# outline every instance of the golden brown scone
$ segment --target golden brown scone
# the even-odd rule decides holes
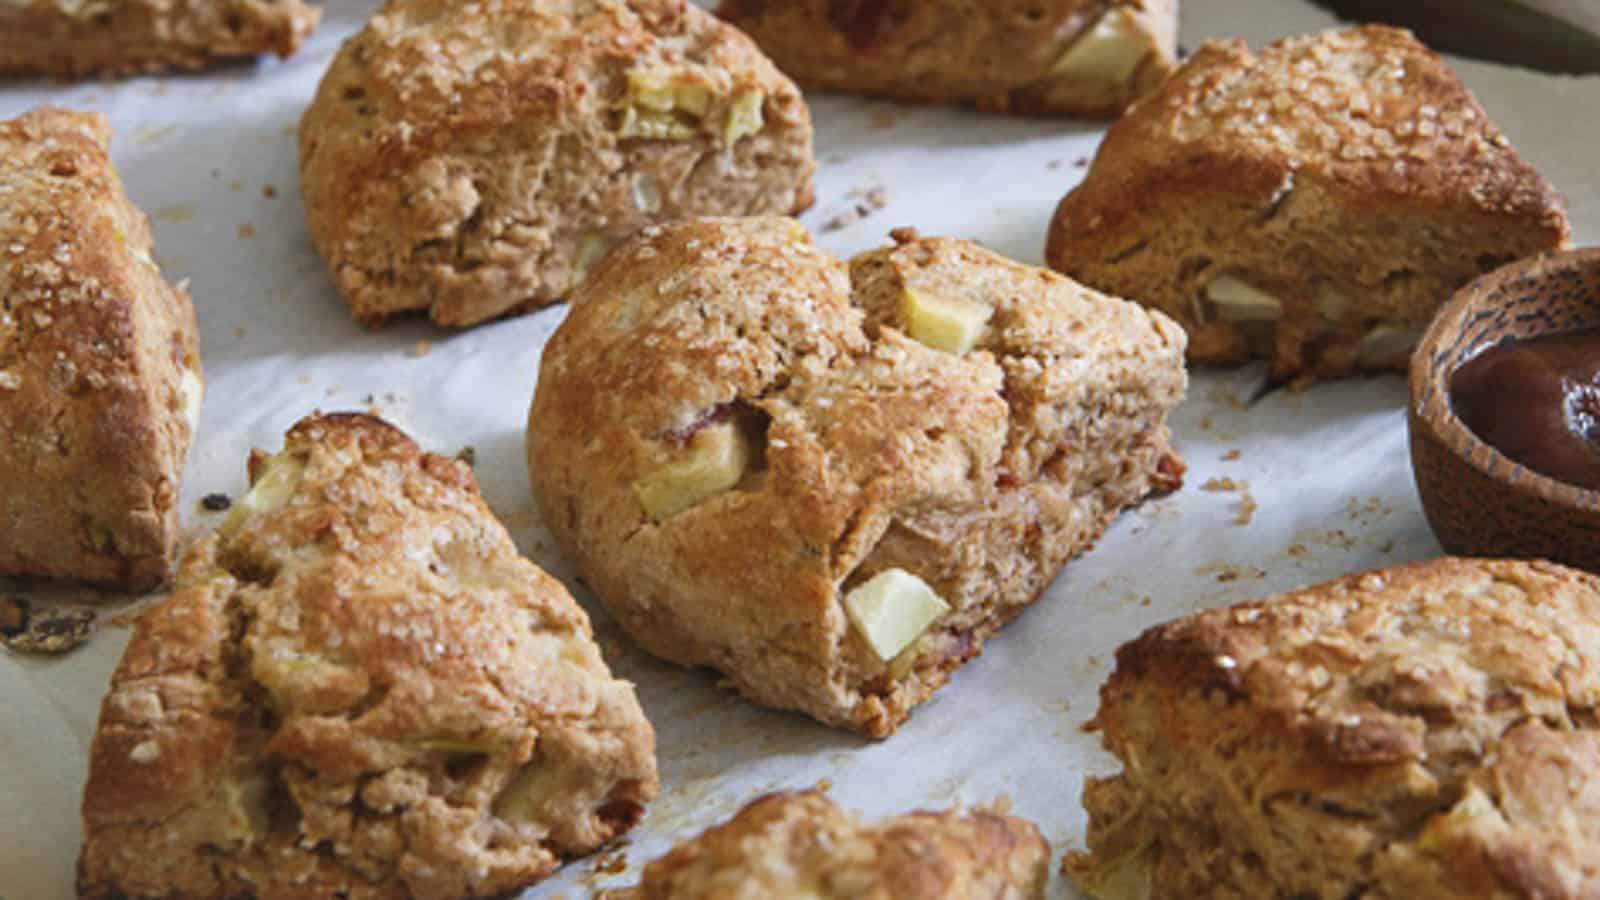
[[[1176,67],[1177,0],[993,0],[979,4],[951,0],[723,0],[719,13],[750,34],[785,72],[809,87],[936,103],[970,103],[992,111],[1110,117],[1158,86]]]
[[[128,199],[107,153],[111,129],[102,115],[45,107],[0,124],[0,432],[0,575],[76,579],[135,589],[154,587],[168,579],[177,550],[179,486],[203,393],[195,313],[186,292],[166,283],[153,260],[149,221]]]
[[[1398,900],[1578,900],[1600,893],[1600,578],[1552,564],[1448,558],[1376,571],[1159,626],[1121,649],[1095,721],[1124,772],[1086,785],[1089,853],[1069,853],[1065,868],[1096,896],[1167,898],[1227,897]]]
[[[1043,900],[1048,877],[1050,848],[1032,822],[991,812],[918,811],[866,825],[815,790],[773,793],[752,802],[731,819],[678,846],[646,867],[638,887],[602,893],[604,900],[890,900],[955,900],[962,897],[989,900]]]
[[[887,735],[982,647],[986,638],[1038,597],[1066,561],[1086,549],[1120,511],[1180,482],[1182,464],[1170,447],[1165,415],[1185,391],[1182,332],[1167,318],[961,241],[898,233],[898,244],[843,263],[818,250],[792,219],[696,220],[645,231],[609,256],[575,295],[574,308],[547,345],[529,423],[529,467],[546,522],[592,588],[644,649],[678,664],[716,668],[747,698],[878,737]]]
[[[295,52],[316,26],[321,11],[298,0],[6,0],[0,4],[0,74],[75,77],[94,75],[126,75],[170,69],[194,69],[228,59],[272,52],[285,57]]]
[[[301,179],[312,236],[356,318],[374,326],[399,313],[424,312],[441,325],[467,326],[562,299],[611,244],[645,224],[688,216],[799,212],[813,200],[810,116],[800,93],[743,34],[683,0],[490,0],[465,6],[449,0],[390,0],[335,58],[301,124]]]
[[[612,678],[593,640],[588,619],[561,585],[521,556],[481,498],[466,464],[422,451],[400,431],[368,415],[316,415],[295,425],[278,456],[252,455],[252,489],[218,531],[187,552],[176,593],[142,616],[101,709],[84,797],[85,843],[79,866],[79,897],[133,900],[460,900],[511,893],[548,875],[565,858],[591,852],[633,825],[657,790],[653,734],[628,683]]]
[[[1094,287],[1141,301],[1176,318],[1189,331],[1191,361],[1234,364],[1254,356],[1270,358],[1275,377],[1335,377],[1361,370],[1404,370],[1412,345],[1436,309],[1467,281],[1505,262],[1564,244],[1569,228],[1562,201],[1549,184],[1518,156],[1446,62],[1402,30],[1370,26],[1284,39],[1255,56],[1241,41],[1208,42],[1159,90],[1111,128],[1085,180],[1062,200],[1051,227],[1046,254],[1051,266]]]

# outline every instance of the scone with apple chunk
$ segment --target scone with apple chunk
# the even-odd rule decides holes
[[[1594,897],[1600,889],[1600,578],[1548,563],[1447,558],[1370,572],[1157,626],[1119,650],[1094,723],[1124,769],[1114,777],[1088,781],[1089,853],[1068,853],[1065,870],[1097,898],[1175,900],[1203,897],[1542,900]]]
[[[978,4],[957,0],[722,0],[718,13],[751,35],[784,71],[808,87],[917,101],[971,103],[989,111],[1102,117],[1115,116],[1141,96],[1156,88],[1176,68],[1177,0],[991,0]]]
[[[272,53],[285,57],[296,51],[319,22],[320,10],[300,0],[0,0],[0,74],[46,75],[68,77],[127,75],[171,69],[194,69],[226,60]]]
[[[1177,319],[1189,333],[1191,361],[1234,364],[1255,357],[1269,359],[1277,379],[1342,376],[1359,371],[1404,370],[1416,340],[1434,313],[1463,284],[1504,262],[1560,247],[1570,229],[1561,197],[1516,152],[1447,63],[1404,30],[1369,26],[1284,39],[1255,54],[1238,40],[1206,43],[1164,85],[1109,130],[1084,181],[1062,200],[1051,225],[1046,255],[1052,267],[1101,290],[1140,301]]]
[[[854,900],[858,898],[893,898],[897,900],[944,900],[948,898],[984,898],[988,900],[1043,900],[1048,879],[1049,847],[1032,822],[985,810],[918,811],[868,823],[845,811],[825,795],[815,790],[772,793],[751,803],[731,819],[674,848],[669,854],[648,864],[637,887],[602,893],[603,900],[720,900],[743,897],[773,900]]]
[[[644,649],[678,664],[716,668],[747,698],[877,737],[887,736],[1002,626],[1040,596],[1067,560],[1087,549],[1122,510],[1179,483],[1183,466],[1170,446],[1166,415],[1185,391],[1182,330],[1164,316],[960,241],[898,232],[896,244],[843,262],[819,251],[793,219],[696,220],[645,230],[600,263],[546,348],[528,427],[530,472],[546,522],[590,586]]]
[[[424,313],[443,326],[466,326],[543,306],[568,296],[590,265],[612,245],[645,224],[697,215],[790,214],[812,204],[814,167],[810,114],[797,88],[742,34],[686,0],[388,0],[334,58],[300,126],[301,182],[312,238],[357,319],[372,326],[404,313]]]
[[[293,426],[280,453],[251,457],[252,488],[218,529],[187,552],[175,593],[142,615],[101,708],[83,801],[85,840],[79,867],[79,897],[97,900],[340,898],[347,900],[450,900],[509,895],[548,875],[565,858],[590,853],[635,824],[657,789],[653,736],[628,683],[612,678],[593,640],[588,619],[562,586],[523,557],[483,501],[465,463],[421,451],[409,437],[378,419],[361,415],[314,415]]]
[[[108,154],[111,131],[103,115],[46,107],[0,123],[0,575],[79,580],[127,589],[155,588],[171,576],[179,535],[178,501],[184,462],[199,418],[203,389],[195,314],[187,293],[164,279],[153,257],[149,220],[129,200]]]

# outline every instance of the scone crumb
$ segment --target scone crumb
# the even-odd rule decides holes
[[[145,741],[136,745],[129,753],[129,758],[132,762],[140,764],[148,764],[157,760],[160,756],[160,747],[153,741]]]
[[[1258,504],[1247,490],[1243,490],[1238,505],[1234,520],[1234,524],[1243,526],[1251,523],[1254,515],[1258,508]]]
[[[1247,481],[1236,480],[1228,477],[1212,477],[1202,484],[1201,490],[1209,492],[1233,492],[1247,490],[1249,485]]]
[[[21,597],[0,598],[0,642],[12,651],[21,653],[60,654],[76,648],[89,639],[94,629],[96,613],[89,609],[55,608],[39,611],[33,610],[28,602]]]
[[[427,340],[418,340],[407,355],[413,358],[422,358],[427,356],[431,351],[431,342]]]
[[[1231,449],[1221,456],[1221,461],[1236,461],[1240,459],[1242,455],[1242,451],[1238,448]]]

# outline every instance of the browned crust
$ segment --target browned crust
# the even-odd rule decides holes
[[[817,250],[792,219],[697,220],[649,230],[608,257],[579,291],[572,311],[547,345],[529,423],[529,466],[545,521],[608,608],[647,651],[681,664],[716,668],[746,697],[878,737],[886,736],[981,648],[989,635],[1035,600],[1066,561],[1086,549],[1120,511],[1177,481],[1164,415],[1185,391],[1181,333],[1166,319],[1038,269],[1010,262],[967,242],[901,234],[900,243],[844,264]],[[721,413],[748,425],[761,451],[739,486],[656,524],[648,521],[632,484],[680,455],[688,434]],[[923,578],[954,608],[937,621],[904,672],[882,663],[848,622],[839,597],[866,579],[894,567]],[[991,306],[994,320],[982,345],[963,356],[933,351],[904,336],[899,299],[908,286]]]
[[[1117,651],[1117,670],[1103,688],[1095,723],[1126,768],[1113,779],[1092,779],[1084,794],[1090,814],[1089,854],[1069,854],[1068,873],[1091,880],[1103,867],[1128,854],[1148,853],[1158,899],[1207,895],[1407,897],[1586,898],[1600,880],[1600,741],[1600,578],[1547,563],[1443,559],[1371,572],[1158,626]]]
[[[0,7],[0,75],[120,76],[171,69],[196,69],[225,60],[271,52],[285,58],[297,50],[319,22],[321,11],[298,0],[87,0],[81,4],[63,0],[34,0],[29,5]]]
[[[482,500],[467,465],[422,451],[399,430],[367,415],[317,415],[291,429],[277,464],[294,459],[304,468],[282,508],[258,509],[242,499],[233,519],[188,552],[176,592],[141,617],[101,709],[83,802],[85,837],[79,876],[80,897],[199,900],[345,897],[349,900],[452,900],[509,893],[547,876],[564,858],[589,853],[634,824],[657,789],[653,733],[627,683],[612,679],[592,638],[588,619],[560,584],[523,558]],[[508,811],[506,796],[525,789],[530,801],[522,814]],[[252,477],[267,478],[267,459],[252,459]]]
[[[1035,115],[1070,115],[1113,118],[1139,97],[1156,88],[1176,67],[1177,3],[1173,0],[993,0],[980,4],[942,0],[723,0],[718,13],[751,35],[784,71],[809,88],[868,94],[917,102],[973,104],[984,110]],[[1052,75],[1055,62],[1109,9],[1125,10],[1156,47],[1125,86],[1093,83]]]
[[[824,897],[892,897],[901,900],[935,900],[939,898],[990,898],[994,900],[1043,900],[1048,879],[1049,846],[1031,822],[987,811],[915,812],[865,824],[818,791],[790,791],[767,795],[747,805],[733,818],[678,846],[646,867],[638,887],[602,894],[608,900],[707,900],[736,896],[759,896],[779,900]]]
[[[106,152],[111,132],[103,116],[46,107],[0,124],[0,187],[6,196],[0,218],[0,380],[0,575],[77,579],[137,589],[155,586],[168,578],[177,542],[179,481],[193,429],[186,413],[183,373],[200,371],[195,315],[187,293],[166,283],[152,260],[148,219],[129,202]]]
[[[1367,362],[1356,359],[1360,339],[1378,323],[1417,332],[1455,289],[1490,267],[1563,244],[1570,232],[1562,198],[1516,153],[1446,62],[1403,30],[1369,27],[1287,38],[1254,55],[1240,40],[1203,45],[1166,84],[1110,129],[1085,180],[1063,199],[1052,222],[1046,255],[1052,267],[1106,291],[1138,300],[1172,315],[1191,333],[1190,360],[1227,363],[1270,354],[1277,375],[1341,375],[1360,368],[1404,368],[1403,353]],[[1278,297],[1286,305],[1271,347],[1252,350],[1241,329],[1203,312],[1202,291],[1218,275],[1234,275]],[[1323,281],[1349,298],[1342,312],[1318,310],[1318,289]]]
[[[398,314],[423,312],[442,325],[465,326],[543,306],[566,296],[593,254],[645,224],[694,215],[793,214],[811,205],[814,196],[810,114],[798,90],[744,35],[684,0],[597,0],[577,6],[552,0],[485,0],[469,16],[452,0],[390,0],[334,59],[301,123],[301,177],[311,235],[357,319],[374,326]],[[708,91],[709,105],[692,137],[662,140],[622,136],[630,71],[672,71]],[[760,93],[763,127],[728,144],[720,128],[742,94]]]

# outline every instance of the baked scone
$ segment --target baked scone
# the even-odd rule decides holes
[[[187,552],[175,593],[141,617],[101,709],[83,802],[85,841],[79,867],[79,897],[106,900],[289,900],[452,900],[505,895],[547,876],[564,858],[591,852],[633,825],[657,790],[654,737],[629,684],[612,678],[594,642],[586,616],[559,583],[522,557],[483,501],[466,464],[421,451],[405,434],[377,419],[360,415],[315,415],[295,425],[278,455],[252,454],[252,487],[219,529]]]
[[[441,325],[464,326],[546,305],[564,297],[612,243],[648,223],[696,215],[788,214],[809,207],[814,195],[811,116],[799,92],[742,33],[684,0],[491,0],[465,5],[446,0],[390,0],[334,59],[300,125],[301,180],[312,238],[357,319],[372,326],[403,312],[424,312]]]
[[[1063,199],[1052,222],[1046,254],[1051,266],[1091,286],[1148,304],[1174,317],[1189,331],[1191,361],[1232,364],[1253,357],[1269,357],[1275,377],[1335,377],[1363,370],[1403,370],[1416,340],[1436,309],[1466,282],[1501,263],[1563,245],[1570,231],[1562,200],[1548,183],[1519,157],[1446,62],[1401,29],[1368,26],[1284,39],[1255,55],[1240,41],[1206,43],[1165,85],[1110,129],[1084,181]]]
[[[886,736],[982,647],[985,639],[1039,596],[1067,560],[1088,548],[1120,511],[1182,480],[1164,417],[1185,391],[1182,330],[1163,316],[959,241],[897,233],[897,244],[844,263],[819,251],[793,219],[697,220],[647,229],[606,258],[575,295],[574,307],[545,348],[528,434],[530,472],[545,520],[584,578],[629,633],[649,652],[679,664],[717,669],[747,698],[878,737]]]
[[[0,5],[0,74],[75,77],[94,75],[125,75],[171,69],[194,69],[228,59],[270,53],[285,57],[295,52],[317,24],[321,11],[299,0],[8,0]]]
[[[751,35],[785,72],[810,87],[928,102],[974,103],[981,109],[1005,112],[1106,117],[1118,114],[1133,101],[1157,87],[1175,69],[1178,0],[992,0],[980,4],[952,0],[723,0],[719,13]]]
[[[199,413],[203,390],[195,315],[187,293],[164,280],[153,259],[149,220],[131,203],[107,154],[111,133],[104,116],[46,107],[0,123],[0,275],[0,575],[84,580],[134,590],[153,587],[168,579],[177,550],[179,489],[184,463]]]
[[[1043,900],[1048,877],[1050,848],[1032,822],[987,811],[918,811],[868,824],[845,811],[825,795],[815,790],[773,793],[752,802],[731,819],[678,846],[667,855],[648,864],[637,887],[602,893],[605,900],[733,900],[740,897],[774,900],[855,900],[860,897],[902,900],[946,900],[950,898],[984,898],[988,900]]]
[[[1594,897],[1600,882],[1600,578],[1552,564],[1446,558],[1363,574],[1159,626],[1119,650],[1095,720],[1107,746],[1124,764],[1122,774],[1086,784],[1089,853],[1068,854],[1065,870],[1098,897],[1196,898],[1200,897],[1539,900]]]

